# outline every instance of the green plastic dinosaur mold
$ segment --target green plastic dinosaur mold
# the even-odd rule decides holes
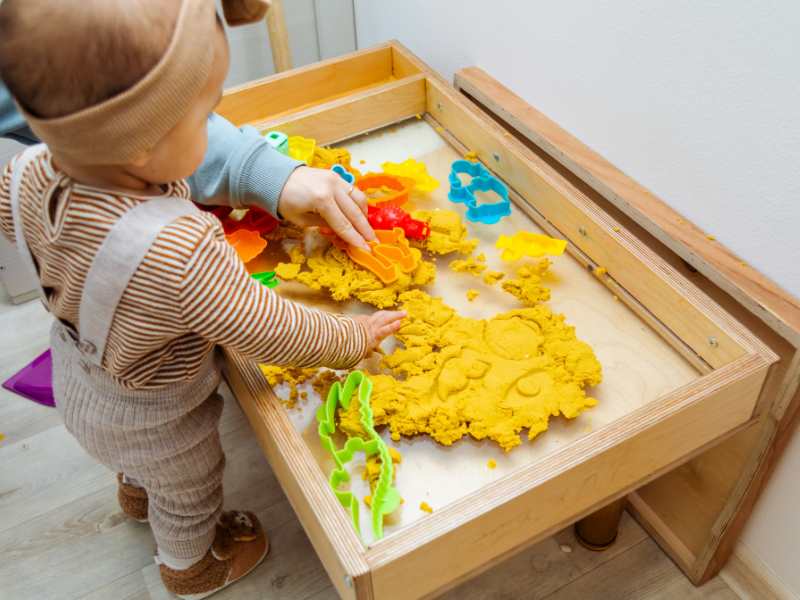
[[[332,456],[336,465],[329,478],[330,485],[339,502],[349,511],[355,528],[360,536],[359,513],[359,501],[350,491],[339,488],[351,480],[345,465],[351,461],[357,452],[363,452],[367,457],[378,453],[381,463],[381,471],[372,493],[371,508],[371,517],[373,532],[377,540],[383,537],[383,518],[396,510],[400,503],[400,496],[393,484],[393,466],[388,447],[375,430],[370,400],[372,391],[372,382],[362,371],[353,371],[348,375],[343,386],[339,381],[334,383],[325,402],[317,411],[318,430],[321,444]],[[335,415],[339,405],[346,410],[350,405],[355,389],[358,390],[360,421],[366,439],[359,437],[350,437],[341,449],[336,449],[332,436],[336,430]]]

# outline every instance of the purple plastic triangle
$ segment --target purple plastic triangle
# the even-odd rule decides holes
[[[3,383],[3,387],[10,391],[40,404],[51,407],[55,407],[52,384],[52,357],[49,349],[20,371]]]

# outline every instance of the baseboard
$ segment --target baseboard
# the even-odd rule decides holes
[[[739,544],[736,550],[720,573],[720,576],[733,591],[743,600],[800,600],[798,596],[788,589],[772,570],[759,558],[743,544]]]

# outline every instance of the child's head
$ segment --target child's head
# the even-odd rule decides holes
[[[228,48],[223,31],[216,17],[213,0],[5,0],[0,3],[0,75],[35,131],[49,145],[59,164],[81,168],[118,167],[146,182],[161,183],[189,176],[201,163],[207,146],[206,118],[219,101],[228,66]]]

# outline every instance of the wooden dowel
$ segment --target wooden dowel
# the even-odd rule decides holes
[[[275,72],[280,72],[288,70],[292,68],[292,62],[282,0],[271,0],[270,8],[266,19]]]
[[[594,551],[603,551],[609,548],[617,539],[620,521],[624,510],[626,499],[624,497],[619,499],[576,522],[574,528],[577,540],[585,547]]]

